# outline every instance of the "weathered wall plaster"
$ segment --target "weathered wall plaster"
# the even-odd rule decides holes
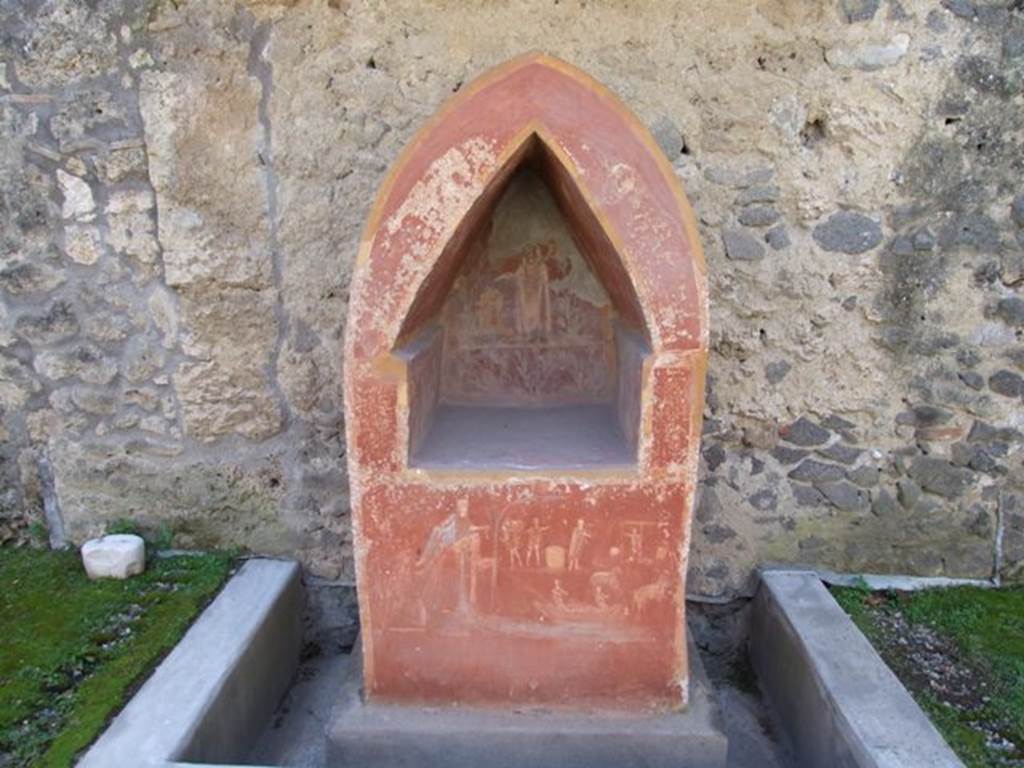
[[[1024,341],[1024,12],[1014,0],[884,0],[498,4],[233,1],[30,0],[0,9],[0,364],[0,538],[23,541],[44,518],[44,499],[57,500],[68,534],[77,541],[117,517],[172,524],[180,545],[223,543],[298,555],[313,573],[330,580],[352,580],[340,362],[348,283],[363,221],[385,170],[424,118],[478,72],[535,47],[573,62],[615,90],[654,131],[694,202],[708,261],[712,333],[702,472],[704,491],[694,524],[690,593],[724,597],[749,588],[752,566],[767,559],[843,569],[1019,579],[1024,575]]]

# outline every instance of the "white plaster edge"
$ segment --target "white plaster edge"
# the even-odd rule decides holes
[[[792,565],[772,565],[761,565],[757,570],[758,584],[762,573],[813,573],[822,581],[829,585],[846,587],[860,586],[863,580],[871,590],[917,591],[925,589],[964,586],[973,586],[983,588],[999,588],[1000,584],[990,579],[943,577],[927,577],[899,574],[848,573],[832,571],[827,569],[804,568]],[[708,595],[697,593],[688,593],[685,598],[687,602],[707,604],[727,604],[736,600],[747,599],[753,597],[752,590],[742,589],[723,595]]]
[[[872,590],[918,591],[925,589],[960,586],[973,586],[985,588],[995,588],[999,585],[989,579],[960,578],[952,577],[928,577],[898,574],[846,573],[825,569],[803,568],[785,565],[775,566],[767,565],[758,569],[759,576],[766,573],[787,573],[802,574],[813,573],[823,582],[836,586],[858,586],[865,582]]]

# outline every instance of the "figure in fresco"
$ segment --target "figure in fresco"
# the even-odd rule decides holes
[[[482,291],[477,302],[477,314],[479,325],[479,330],[489,334],[501,334],[505,327],[504,312],[504,298],[500,291],[492,287]]]
[[[524,563],[522,557],[521,549],[523,534],[523,520],[504,520],[501,526],[501,538],[508,554],[509,564],[510,568],[519,567],[523,567]]]
[[[590,578],[590,583],[595,595],[595,601],[600,602],[598,599],[598,594],[603,595],[606,600],[621,593],[620,569],[617,565],[615,568],[609,571],[598,571],[593,573]]]
[[[535,601],[534,606],[540,613],[543,619],[580,628],[589,626],[594,629],[594,623],[603,624],[620,620],[627,615],[625,606],[615,604],[613,595],[601,585],[596,585],[593,594],[593,604],[578,600],[571,599],[569,592],[563,585],[560,579],[555,579],[548,602]]]
[[[670,595],[672,588],[672,577],[667,573],[662,573],[656,581],[642,586],[634,590],[632,596],[632,612],[635,617],[642,617],[646,612],[648,606],[666,599]]]
[[[575,571],[580,569],[580,562],[586,542],[594,535],[589,531],[584,520],[579,518],[572,532],[569,543],[568,568],[569,571]]]
[[[534,517],[529,528],[526,529],[527,545],[526,564],[528,568],[532,560],[538,568],[541,566],[541,550],[543,542],[543,535],[548,529],[548,527],[541,527],[538,517]]]
[[[433,528],[416,563],[416,570],[424,575],[424,585],[423,594],[429,594],[434,592],[443,568],[445,555],[452,552],[458,569],[458,583],[456,612],[466,617],[475,611],[477,600],[477,577],[480,561],[480,539],[487,526],[474,526],[470,520],[468,500],[463,498],[456,501],[456,510]],[[421,599],[420,604],[421,617],[425,624],[426,612],[425,601]]]
[[[547,262],[547,258],[555,252],[554,242],[530,245],[523,256],[516,272],[517,302],[516,322],[518,335],[522,338],[545,338],[551,330],[551,308]]]
[[[661,561],[668,560],[672,553],[670,545],[670,532],[667,525],[659,525],[659,529],[660,538],[655,553],[655,561]]]
[[[630,553],[628,559],[633,562],[639,561],[642,557],[643,537],[642,526],[636,525],[627,529],[626,536],[630,546]]]
[[[566,600],[568,593],[563,587],[559,579],[555,579],[551,594],[553,604],[558,608],[563,610],[567,609]]]

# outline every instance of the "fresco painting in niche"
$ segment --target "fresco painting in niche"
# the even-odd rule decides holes
[[[609,298],[580,253],[547,186],[533,168],[524,168],[513,177],[488,226],[470,245],[466,261],[440,314],[445,336],[441,399],[445,403],[533,406],[573,403],[604,403],[614,396],[614,363],[613,311]]]

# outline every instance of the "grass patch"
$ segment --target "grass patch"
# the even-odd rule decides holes
[[[0,679],[0,765],[11,768],[63,768],[71,765],[76,754],[89,745],[155,664],[173,647],[202,608],[214,596],[230,572],[232,556],[219,553],[153,559],[144,574],[125,581],[105,580],[90,582],[84,574],[78,553],[23,549],[0,549]]]
[[[1024,588],[988,589],[973,587],[960,587],[909,592],[872,592],[864,586],[832,589],[833,595],[904,683],[961,759],[971,768],[988,768],[992,766],[1024,766]]]

